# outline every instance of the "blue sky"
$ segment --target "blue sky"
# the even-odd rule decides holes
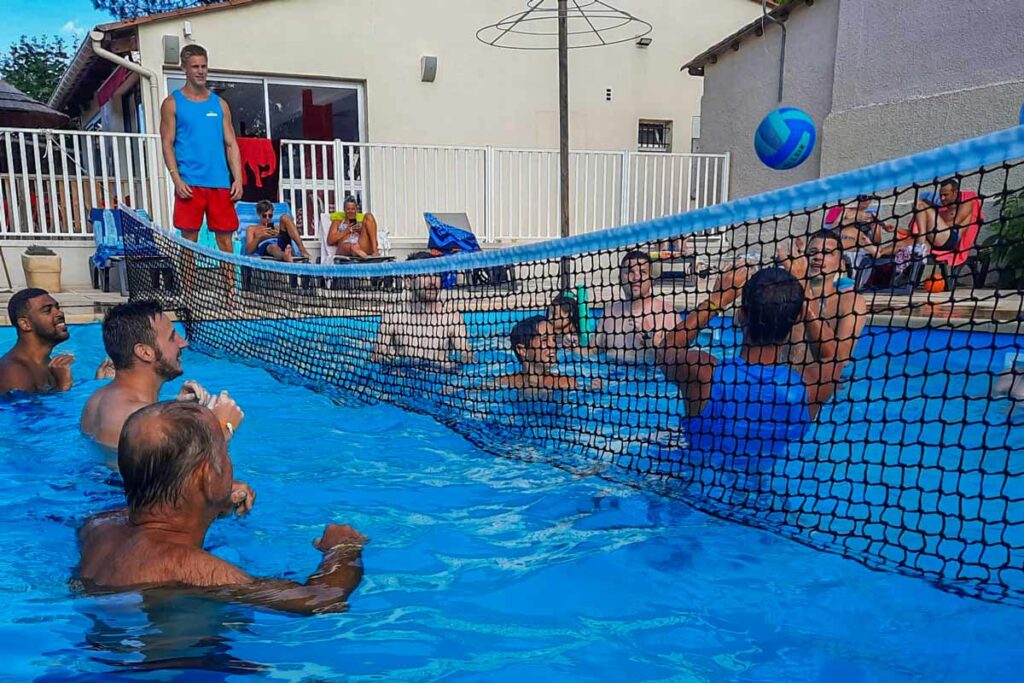
[[[91,0],[0,0],[0,51],[6,52],[8,46],[22,35],[56,34],[70,40],[76,49],[87,31],[95,25],[115,20],[110,15],[94,9]]]

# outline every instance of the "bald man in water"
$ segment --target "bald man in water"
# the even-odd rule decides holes
[[[358,585],[363,573],[360,555],[367,539],[349,526],[329,524],[313,545],[324,554],[319,566],[304,584],[282,579],[259,579],[202,548],[206,533],[215,520],[238,509],[239,502],[232,497],[233,466],[219,421],[210,410],[198,404],[175,401],[152,404],[132,414],[124,425],[118,445],[118,461],[128,507],[90,517],[78,532],[81,554],[77,575],[88,589],[111,590],[164,586],[208,589],[211,597],[254,603],[280,610],[305,614],[346,610],[348,597]]]

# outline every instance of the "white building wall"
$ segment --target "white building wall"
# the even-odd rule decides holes
[[[193,40],[209,49],[211,70],[223,73],[266,74],[363,81],[366,88],[368,141],[431,144],[502,145],[535,148],[557,148],[557,53],[495,49],[477,41],[476,30],[526,7],[523,0],[274,0],[190,15]],[[578,149],[636,149],[638,120],[642,118],[673,120],[676,151],[689,151],[690,122],[699,112],[701,82],[680,72],[679,65],[688,57],[759,14],[759,6],[747,0],[618,0],[617,5],[653,23],[652,45],[644,50],[631,43],[572,51],[570,58],[571,147]],[[185,18],[178,17],[139,26],[141,62],[158,73],[174,73],[177,67],[163,64],[162,35],[181,35]],[[425,55],[438,56],[438,76],[433,84],[420,81],[420,58]],[[610,103],[604,98],[607,87],[614,91]]]

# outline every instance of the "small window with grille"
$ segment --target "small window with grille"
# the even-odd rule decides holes
[[[671,152],[671,133],[672,121],[642,120],[639,122],[638,137],[638,151],[657,152]]]

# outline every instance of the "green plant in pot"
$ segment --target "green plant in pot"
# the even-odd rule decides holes
[[[1000,214],[998,220],[993,225],[993,234],[983,241],[983,257],[990,271],[997,274],[996,286],[1001,289],[1014,289],[1024,292],[1024,190],[1006,194],[999,204]]]

